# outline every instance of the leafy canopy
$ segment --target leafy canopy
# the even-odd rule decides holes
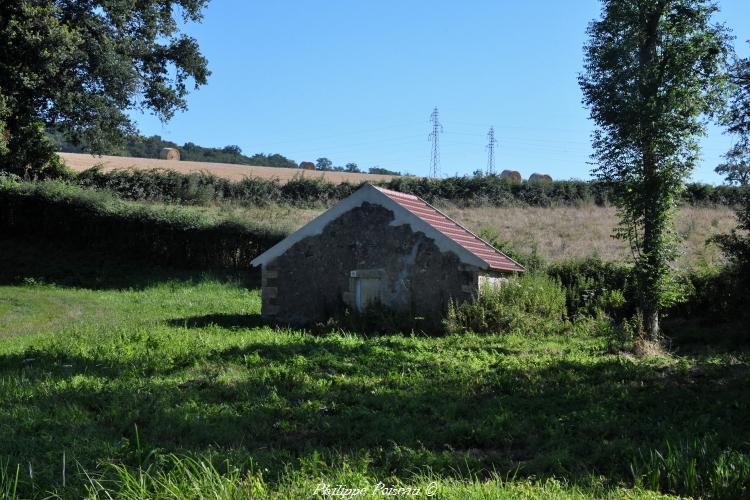
[[[0,152],[0,168],[14,171],[43,170],[54,157],[51,144],[44,134],[45,127],[52,126],[66,134],[73,142],[97,153],[106,153],[134,129],[126,113],[130,110],[150,111],[163,120],[171,119],[175,111],[186,108],[186,97],[190,82],[195,88],[206,83],[209,71],[196,41],[180,32],[178,22],[199,22],[207,0],[18,0],[0,3],[0,123],[4,132]]]
[[[744,187],[750,185],[750,140],[745,138],[736,144],[724,155],[726,162],[719,165],[714,169],[718,173],[725,176],[725,181],[730,184],[737,184]]]
[[[744,58],[736,61],[732,69],[732,82],[734,85],[734,91],[730,105],[724,117],[724,122],[727,126],[730,133],[739,135],[746,140],[750,140],[750,58]]]
[[[612,200],[619,209],[621,224],[615,235],[630,241],[636,265],[646,326],[652,337],[658,336],[658,310],[677,298],[671,294],[669,264],[675,255],[672,221],[673,211],[685,181],[695,164],[698,153],[697,136],[705,133],[705,118],[721,108],[726,88],[726,61],[730,51],[728,33],[723,26],[712,23],[711,17],[718,10],[714,3],[703,0],[604,0],[601,19],[591,23],[588,32],[590,38],[585,48],[585,69],[579,80],[586,104],[597,126],[593,136],[595,175],[611,188]]]
[[[727,127],[727,131],[739,137],[739,141],[729,150],[725,156],[726,162],[716,167],[715,171],[720,174],[725,175],[725,179],[729,184],[736,183],[742,186],[750,186],[750,58],[736,60],[732,70],[731,75],[734,92],[729,107],[723,118],[723,122]]]

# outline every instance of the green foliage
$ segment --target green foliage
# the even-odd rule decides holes
[[[730,184],[737,184],[743,187],[750,187],[750,140],[745,140],[733,146],[725,155],[726,163],[721,164],[715,168],[715,172],[725,176],[725,181]]]
[[[667,439],[677,442],[707,433],[721,417],[718,444],[725,450],[727,440],[747,433],[746,356],[713,357],[708,364],[692,358],[658,364],[607,354],[605,343],[584,330],[548,336],[536,330],[498,335],[460,335],[438,338],[412,336],[364,337],[356,333],[319,335],[270,328],[258,318],[260,296],[235,284],[210,281],[170,281],[141,288],[95,291],[47,285],[0,287],[0,304],[12,303],[0,316],[5,335],[0,343],[0,422],[15,437],[0,444],[10,484],[20,463],[19,496],[26,498],[42,491],[80,498],[88,492],[127,498],[128,492],[194,497],[194,483],[209,491],[249,489],[259,496],[301,497],[324,478],[334,484],[428,484],[431,480],[460,499],[475,489],[490,498],[509,488],[533,496],[540,491],[575,491],[574,496],[609,497],[608,488],[631,481],[630,464],[638,461],[639,452]],[[704,376],[692,379],[688,368],[699,362]],[[593,471],[608,487],[590,486]],[[549,483],[555,477],[566,487],[562,490]],[[64,449],[68,466],[64,476],[61,468]]]
[[[469,332],[492,334],[514,331],[532,331],[542,329],[550,329],[554,331],[560,327],[567,317],[565,305],[565,293],[558,282],[541,273],[526,273],[520,276],[512,278],[498,287],[487,286],[481,290],[476,301],[450,305],[445,327],[447,331],[452,333]]]
[[[723,123],[727,126],[729,132],[738,136],[746,147],[750,137],[750,57],[736,60],[731,71],[731,78],[734,85],[733,93],[730,101],[730,105],[722,118]]]
[[[409,312],[395,311],[378,303],[372,303],[362,312],[348,311],[337,317],[329,319],[326,323],[314,325],[312,329],[315,333],[344,332],[350,332],[354,334],[371,335],[391,335],[395,333],[422,335],[440,335],[445,333],[441,318],[428,318],[417,316]]]
[[[209,492],[248,490],[260,497],[304,498],[322,481],[338,484],[426,485],[436,481],[441,498],[532,498],[547,495],[553,498],[657,497],[658,491],[632,490],[631,464],[661,442],[682,443],[715,431],[717,450],[750,451],[737,437],[750,434],[749,360],[746,352],[709,352],[643,360],[610,352],[607,338],[592,334],[592,322],[561,323],[552,336],[537,328],[493,334],[430,337],[415,335],[364,336],[356,332],[316,334],[270,326],[260,318],[260,294],[238,282],[193,275],[156,274],[143,264],[127,271],[128,284],[105,282],[96,290],[80,285],[70,287],[50,276],[46,284],[0,285],[0,425],[4,435],[0,447],[0,495],[15,483],[20,499],[52,495],[79,499],[94,491],[102,498],[125,498],[148,491],[147,497],[195,498],[195,484]],[[86,265],[105,277],[113,274],[94,253]],[[49,256],[66,262],[70,257],[62,247]],[[27,256],[34,242],[24,242],[18,252]],[[46,264],[30,254],[28,265]]]
[[[328,205],[334,203],[352,194],[361,185],[354,185],[346,182],[338,184],[334,184],[322,178],[305,177],[300,175],[287,182],[280,187],[282,201],[298,205],[308,206],[321,205],[319,204]]]
[[[246,206],[265,206],[276,202],[304,206],[329,205],[342,199],[361,186],[345,182],[337,185],[321,178],[298,177],[288,184],[282,184],[274,179],[248,177],[240,181],[232,181],[204,172],[185,174],[169,170],[118,170],[105,172],[95,167],[79,174],[71,180],[84,186],[108,189],[127,199],[195,204],[228,202]],[[563,181],[548,183],[535,183],[543,189],[534,191],[538,194],[528,197],[525,184],[517,185],[501,182],[500,189],[491,197],[487,193],[498,178],[490,176],[473,180],[471,185],[458,189],[455,183],[464,183],[469,178],[450,178],[436,181],[412,178],[376,184],[418,195],[432,202],[444,200],[462,205],[526,206],[579,205],[595,202],[595,197],[604,202],[606,194],[597,190],[592,183],[581,181]],[[690,184],[684,194],[684,202],[693,205],[735,205],[741,201],[740,191],[737,187]],[[533,267],[536,256],[527,256],[527,263]]]
[[[17,498],[20,473],[20,464],[16,465],[15,470],[10,467],[8,462],[0,460],[0,496],[7,500],[16,500]]]
[[[129,138],[123,147],[114,153],[123,156],[145,158],[160,158],[160,153],[163,148],[174,148],[179,149],[182,161],[189,161],[210,162],[259,166],[266,166],[286,168],[298,168],[297,163],[279,154],[267,154],[261,153],[250,156],[244,155],[239,147],[235,145],[229,145],[222,148],[204,147],[188,142],[181,146],[171,141],[164,140],[158,135],[146,137],[139,135]],[[66,152],[80,152],[81,148],[67,141],[64,135],[53,129],[49,132],[55,143],[56,150]]]
[[[258,497],[269,492],[261,473],[243,473],[240,469],[226,462],[219,467],[209,460],[196,459],[191,457],[181,457],[171,454],[159,458],[162,463],[158,466],[151,466],[143,468],[132,468],[122,464],[107,463],[105,474],[87,473],[86,495],[91,500],[112,498],[112,492],[117,498],[137,500],[149,498],[194,499],[210,498],[232,500],[245,500]]]
[[[738,226],[729,235],[718,235],[711,240],[718,243],[727,257],[739,267],[741,272],[746,273],[750,273],[750,189],[744,190],[744,202],[742,206],[738,207],[737,212]]]
[[[391,170],[385,168],[379,167],[371,167],[368,169],[368,173],[372,174],[383,175],[387,175],[398,176],[402,175],[400,172]]]
[[[0,4],[0,54],[0,93],[3,109],[0,113],[6,153],[0,155],[0,169],[38,176],[54,175],[57,170],[53,146],[45,131],[45,126],[53,126],[70,138],[74,145],[83,144],[89,150],[99,153],[108,151],[134,129],[126,111],[137,109],[151,111],[164,120],[170,119],[176,109],[185,109],[189,81],[197,87],[206,83],[209,72],[195,40],[179,32],[179,22],[172,16],[179,11],[183,22],[198,22],[207,0],[181,0],[126,2],[103,0],[93,5],[49,0],[37,1],[24,0]]]
[[[638,458],[631,466],[633,476],[637,485],[656,491],[661,491],[694,497],[723,498],[744,498],[750,490],[750,455],[729,448],[723,449],[719,447],[714,436],[709,436],[675,444],[668,441],[662,450],[651,450],[646,453],[641,452]]]
[[[696,318],[713,324],[739,320],[748,314],[746,303],[749,290],[742,272],[738,270],[736,266],[727,266],[717,269],[697,269],[688,274],[680,277],[686,290],[686,300],[670,309],[670,315],[679,318],[687,319]]]
[[[212,218],[204,212],[173,206],[141,205],[123,202],[106,192],[81,188],[57,181],[38,182],[3,182],[0,186],[0,227],[5,235],[10,236],[47,239],[77,248],[92,248],[170,266],[208,268],[214,267],[245,268],[251,259],[280,240],[284,235],[259,225],[229,218]]]
[[[574,205],[586,203],[605,204],[606,194],[597,184],[586,181],[557,181],[546,183],[525,182],[517,183],[497,175],[486,176],[474,176],[452,177],[441,179],[432,179],[416,177],[399,177],[382,184],[386,188],[417,195],[430,202],[441,200],[448,200],[466,206],[488,204],[498,206],[537,206]]]
[[[547,267],[546,272],[553,278],[559,281],[566,291],[566,304],[568,313],[571,318],[587,316],[598,317],[606,316],[619,321],[634,314],[634,298],[635,294],[630,284],[632,267],[624,264],[603,261],[597,257],[591,257],[583,260],[570,260],[553,264]]]
[[[594,158],[598,164],[594,172],[600,181],[609,187],[611,200],[618,208],[621,220],[618,236],[629,241],[636,265],[634,274],[646,328],[653,340],[659,337],[659,311],[680,296],[674,289],[669,266],[675,255],[672,217],[685,181],[696,162],[698,151],[696,136],[706,132],[701,115],[714,113],[721,105],[727,81],[725,69],[729,50],[728,34],[723,26],[712,24],[712,16],[719,8],[707,0],[605,0],[601,19],[591,23],[588,32],[590,39],[585,48],[585,71],[579,79],[586,103],[597,126],[594,136]]]

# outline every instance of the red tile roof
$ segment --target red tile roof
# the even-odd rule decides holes
[[[440,232],[460,245],[465,249],[487,263],[490,269],[498,271],[511,271],[520,272],[524,271],[524,267],[441,212],[417,196],[402,193],[373,186],[392,200]]]

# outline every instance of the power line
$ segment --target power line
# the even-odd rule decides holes
[[[491,175],[495,173],[495,158],[494,151],[497,144],[497,141],[494,134],[494,127],[491,126],[487,135],[489,141],[486,147],[488,151],[487,171],[486,172],[487,175]]]
[[[439,112],[437,107],[435,107],[430,117],[430,121],[432,124],[432,130],[427,139],[432,143],[431,152],[429,177],[436,178],[440,176],[439,168],[440,159],[439,144],[439,134],[443,132],[443,128],[439,121]]]

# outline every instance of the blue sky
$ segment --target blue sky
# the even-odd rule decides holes
[[[425,176],[429,167],[429,114],[437,105],[445,131],[440,137],[442,174],[467,174],[487,166],[486,133],[494,125],[499,146],[496,153],[496,169],[517,169],[526,177],[533,172],[549,173],[555,178],[589,178],[591,124],[576,80],[582,66],[582,51],[587,23],[599,14],[598,0],[477,1],[311,0],[268,2],[215,0],[207,7],[203,24],[186,26],[186,31],[198,40],[213,72],[208,84],[189,96],[189,109],[165,124],[148,115],[134,115],[143,134],[157,134],[181,144],[188,141],[207,146],[239,145],[245,153],[280,153],[299,162],[326,156],[337,165],[355,161],[363,170],[374,165]],[[719,0],[723,12],[717,17],[733,30],[738,55],[750,56],[750,3],[746,0]],[[714,126],[703,143],[703,159],[693,175],[694,180],[717,183],[722,179],[712,171],[732,141]]]

